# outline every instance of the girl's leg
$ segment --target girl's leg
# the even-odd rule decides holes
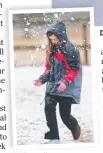
[[[45,113],[47,124],[48,128],[49,126],[50,131],[46,133],[45,134],[45,139],[59,139],[59,135],[57,122],[56,115],[56,108],[57,102],[56,98],[55,98],[52,96],[46,94],[45,99]]]
[[[70,129],[73,135],[74,139],[78,139],[80,135],[80,128],[76,119],[77,118],[74,118],[71,114],[71,102],[68,101],[73,99],[69,98],[60,98],[59,103],[59,109],[61,118],[63,122],[67,127],[68,128]]]

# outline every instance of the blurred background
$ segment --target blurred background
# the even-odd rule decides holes
[[[79,49],[81,57],[82,64],[85,65],[90,65],[91,63],[91,53],[90,34],[90,12],[59,12],[54,13],[56,12],[53,13],[40,13],[20,14],[13,14],[13,20],[14,48],[14,62],[16,67],[19,66],[35,66],[40,65],[45,63],[45,56],[47,48],[47,40],[46,35],[45,35],[47,30],[51,25],[52,24],[58,21],[62,21],[66,24],[68,39]]]

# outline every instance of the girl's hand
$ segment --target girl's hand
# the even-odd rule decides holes
[[[39,80],[34,80],[34,85],[37,86],[41,86],[42,84],[43,83]]]
[[[60,84],[58,88],[59,93],[60,92],[63,91],[67,88],[66,84],[61,81],[58,83]]]

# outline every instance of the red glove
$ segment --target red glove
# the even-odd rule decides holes
[[[64,91],[67,87],[67,85],[61,81],[58,83],[60,84],[58,88],[58,90],[59,92]]]
[[[34,85],[37,86],[41,86],[42,84],[43,83],[39,80],[34,80]]]

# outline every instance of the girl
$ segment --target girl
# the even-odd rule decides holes
[[[71,105],[80,103],[81,86],[82,82],[82,68],[80,60],[80,56],[79,52],[70,42],[67,37],[65,24],[61,22],[58,22],[49,29],[46,34],[49,41],[49,48],[47,52],[46,61],[45,68],[46,66],[46,68],[43,74],[38,79],[34,81],[34,85],[36,86],[40,86],[45,83],[47,82],[46,88],[45,99],[45,114],[48,128],[51,130],[46,133],[45,134],[45,139],[60,139],[59,134],[57,121],[56,116],[56,109],[57,101],[59,104],[59,110],[62,121],[71,132],[73,136],[73,137],[76,141],[80,136],[80,132],[81,133],[80,127],[77,121],[71,114]]]

